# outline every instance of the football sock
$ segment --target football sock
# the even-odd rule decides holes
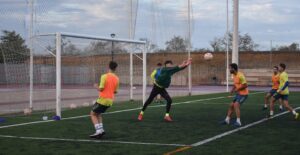
[[[103,127],[103,123],[98,123],[100,124],[95,124],[95,128],[97,133],[102,132],[104,131]]]
[[[294,110],[292,111],[293,115],[296,115],[298,113]]]
[[[270,112],[271,117],[274,113],[274,111],[270,111]]]
[[[267,108],[267,104],[264,104],[264,108]]]
[[[230,117],[227,116],[225,120],[227,124],[228,122],[228,125],[230,121]]]
[[[168,117],[169,115],[169,113],[167,113],[164,115]]]
[[[283,106],[281,105],[278,107],[281,109],[283,109]]]
[[[236,122],[240,124],[241,124],[240,118],[237,118]]]

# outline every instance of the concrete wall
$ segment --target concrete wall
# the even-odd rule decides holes
[[[72,85],[81,84],[81,85],[94,83],[99,81],[100,76],[107,71],[107,65],[111,58],[112,57],[108,56],[63,57],[62,62],[62,80],[63,84],[68,84]],[[204,60],[203,57],[204,53],[200,52],[190,54],[193,59],[192,70],[192,80],[193,85],[214,85],[223,84],[226,79],[225,75],[226,69],[225,62],[225,53],[221,52],[213,53],[214,57],[212,60],[208,61]],[[240,68],[245,69],[272,69],[272,66],[277,65],[282,62],[286,63],[288,72],[290,70],[300,70],[300,53],[292,52],[240,52]],[[3,64],[0,64],[0,84],[28,84],[29,80],[29,66],[26,62],[25,64],[7,64],[6,68],[7,72],[4,75],[5,68]],[[34,60],[34,84],[55,84],[56,71],[55,66],[55,62],[53,58],[40,58]],[[148,83],[151,83],[150,74],[155,69],[158,62],[162,63],[167,60],[171,60],[177,65],[187,58],[187,53],[149,53],[147,56],[147,67]],[[116,54],[115,59],[119,65],[117,72],[121,80],[121,84],[129,84],[129,54]],[[136,57],[134,57],[134,85],[142,85],[142,61]],[[172,83],[174,85],[182,86],[187,84],[188,76],[187,68],[173,76]]]

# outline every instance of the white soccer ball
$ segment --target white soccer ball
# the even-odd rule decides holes
[[[87,102],[85,102],[81,105],[84,107],[88,107],[89,105],[89,103]]]
[[[213,59],[213,54],[211,53],[205,53],[204,56],[205,61],[206,60],[210,60]]]
[[[70,109],[74,109],[77,108],[77,105],[72,103],[71,105],[70,103]]]
[[[48,116],[44,116],[41,118],[45,121],[48,120]]]
[[[29,108],[25,108],[24,111],[25,116],[26,115],[30,115],[32,112],[33,111]]]

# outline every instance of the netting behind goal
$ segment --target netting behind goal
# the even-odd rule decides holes
[[[40,35],[35,38],[34,58],[33,62],[34,66],[34,86],[33,109],[40,110],[51,110],[61,108],[74,108],[80,106],[88,106],[93,105],[98,96],[98,92],[93,86],[93,84],[98,83],[101,75],[107,73],[109,62],[113,60],[119,64],[116,73],[120,80],[120,87],[119,92],[116,98],[117,101],[127,101],[131,99],[139,100],[143,99],[142,89],[143,85],[143,60],[145,56],[145,43],[141,41],[136,41],[105,38],[90,36],[68,34],[54,35]],[[130,55],[131,51],[133,55],[132,60],[132,75],[130,75]],[[59,62],[59,54],[60,52],[61,67],[58,68]],[[61,98],[61,106],[57,104]],[[132,76],[132,88],[130,81]],[[131,98],[131,89],[133,94]]]

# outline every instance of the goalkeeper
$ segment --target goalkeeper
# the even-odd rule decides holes
[[[171,76],[177,72],[182,70],[184,69],[192,63],[191,59],[188,59],[188,60],[181,62],[183,63],[177,66],[174,66],[172,61],[169,60],[165,62],[165,67],[162,68],[160,72],[160,74],[156,79],[155,77],[153,88],[149,97],[145,103],[138,117],[138,120],[142,121],[144,113],[144,112],[149,104],[151,104],[151,103],[155,97],[159,94],[167,101],[166,108],[166,113],[164,118],[166,122],[171,122],[172,120],[169,114],[171,108],[172,100],[167,91],[166,92],[166,88],[168,88],[171,82]]]
[[[162,65],[163,64],[159,63],[158,62],[157,67],[151,74],[151,78],[153,81],[154,83],[156,78],[157,79],[161,72],[162,66]],[[158,103],[163,103],[163,100],[162,100],[160,95],[158,94],[155,98],[155,102]]]

